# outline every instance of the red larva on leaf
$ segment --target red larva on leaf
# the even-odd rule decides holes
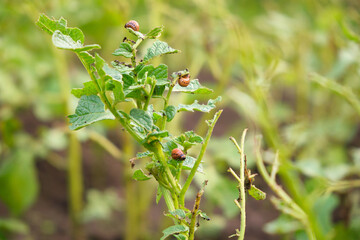
[[[180,76],[178,80],[178,84],[182,87],[187,87],[190,83],[190,76],[189,74],[185,74],[187,75]]]
[[[125,28],[130,28],[134,30],[135,31],[139,31],[139,26],[138,22],[134,20],[131,20],[125,24]]]
[[[178,148],[176,148],[172,150],[171,155],[173,159],[182,161],[186,159],[186,156],[182,150]]]

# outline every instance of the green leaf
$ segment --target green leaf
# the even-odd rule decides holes
[[[162,25],[161,27],[157,27],[153,29],[146,34],[146,38],[151,39],[155,39],[160,37],[164,27]]]
[[[106,82],[106,90],[110,90],[113,92],[114,96],[114,103],[112,104],[116,104],[120,102],[125,101],[125,96],[123,88],[122,74],[118,71],[113,68],[109,67],[108,64],[104,64],[103,67],[103,69],[106,75],[111,77],[112,79]]]
[[[0,199],[8,208],[10,212],[14,215],[19,215],[25,211],[33,204],[36,199],[38,192],[38,183],[33,157],[31,153],[24,151],[19,151],[11,158],[7,159],[0,167]]]
[[[192,143],[201,143],[203,142],[203,138],[200,136],[196,134],[192,131],[188,131],[184,133],[186,134],[185,135],[189,142]]]
[[[99,76],[102,78],[104,78],[106,74],[104,69],[103,68],[106,62],[105,61],[99,54],[95,53],[95,67]]]
[[[189,149],[193,146],[199,143],[201,143],[203,142],[203,138],[200,136],[196,134],[192,131],[189,131],[179,136],[174,139],[177,143],[184,147],[185,150]]]
[[[169,83],[168,76],[168,66],[163,64],[160,64],[159,66],[155,68],[153,65],[147,65],[142,68],[138,73],[138,79],[144,79],[147,72],[147,77],[151,77],[153,76],[155,77],[157,81],[156,85],[160,85],[159,86],[168,84]]]
[[[145,151],[147,152],[138,153],[136,154],[136,158],[139,159],[147,157],[150,157],[154,154],[149,151]]]
[[[98,93],[95,85],[93,81],[88,81],[90,82],[86,82],[82,85],[84,85],[84,88],[75,88],[71,90],[71,92],[75,97],[80,98],[85,95],[87,96],[92,95],[96,95]]]
[[[53,33],[58,30],[65,35],[66,35],[70,36],[73,41],[76,42],[80,41],[81,44],[85,43],[84,42],[84,36],[81,30],[77,28],[68,28],[67,25],[67,21],[63,18],[58,19],[60,20],[55,20],[54,18],[50,19],[49,17],[44,14],[41,14],[37,22],[35,23],[42,29],[51,35],[55,34]]]
[[[150,48],[148,48],[147,52],[144,57],[144,62],[146,62],[152,59],[152,58],[166,54],[171,54],[179,52],[179,50],[174,49],[169,46],[166,42],[161,42],[163,41],[156,40]]]
[[[53,33],[52,38],[53,44],[58,48],[68,50],[79,51],[88,51],[94,49],[99,49],[102,48],[98,45],[97,44],[89,45],[84,46],[80,40],[75,41],[71,36],[63,34],[61,31],[57,30]]]
[[[145,99],[145,94],[144,90],[143,85],[134,85],[136,86],[131,86],[127,89],[126,89],[124,93],[125,93],[126,98],[132,98],[137,100],[144,101]]]
[[[181,92],[197,94],[208,94],[213,92],[214,91],[210,89],[202,86],[199,82],[198,79],[195,79],[191,80],[189,85],[186,87],[182,87],[179,85],[178,84],[173,88],[173,92]]]
[[[182,169],[185,170],[191,170],[193,168],[196,161],[196,159],[190,156],[186,156],[186,158],[183,162]],[[200,164],[197,170],[197,172],[202,173],[204,173],[202,164]]]
[[[131,58],[133,55],[132,51],[132,47],[129,43],[125,42],[122,42],[119,47],[119,48],[114,51],[113,55],[118,56],[122,56],[127,58]]]
[[[128,88],[135,83],[135,81],[133,77],[127,74],[124,74],[124,72],[122,76],[123,78],[124,89],[127,89]]]
[[[266,197],[266,193],[257,188],[253,185],[251,185],[251,187],[248,192],[249,192],[250,195],[257,200],[264,200]]]
[[[153,126],[153,122],[152,118],[149,113],[143,110],[135,108],[132,108],[130,112],[130,116],[134,122],[138,124],[140,126],[145,128],[146,130],[151,131]]]
[[[210,217],[207,216],[207,214],[201,211],[199,214],[201,218],[206,219],[204,220],[210,221]]]
[[[192,104],[188,105],[180,104],[177,108],[177,110],[178,112],[183,111],[193,112],[194,110],[196,111],[205,112],[209,112],[217,106],[214,104],[222,100],[221,96],[220,96],[215,99],[210,99],[207,104],[199,104],[197,100]]]
[[[87,52],[78,52],[80,53],[76,53],[78,54],[80,59],[82,59],[87,66],[90,66],[95,63],[95,59],[92,55]]]
[[[163,189],[165,188],[159,184],[157,189],[156,200],[156,204],[158,204],[162,196],[164,190],[165,192],[166,190],[167,189]]]
[[[0,218],[0,240],[1,238],[1,232],[9,232],[21,234],[27,234],[29,233],[29,229],[27,225],[23,222],[17,219],[13,218],[9,218],[5,219],[6,218]]]
[[[188,238],[186,236],[182,235],[174,235],[174,237],[178,240],[188,240]]]
[[[163,117],[163,114],[155,111],[152,104],[151,103],[148,107],[147,112],[151,115],[152,115],[153,121],[154,123],[158,122],[156,121]]]
[[[122,63],[117,61],[112,61],[111,63],[114,68],[122,74],[129,74],[135,69],[131,67],[130,66],[125,64],[126,63]]]
[[[75,111],[75,114],[68,116],[71,124],[70,129],[73,130],[77,130],[98,121],[106,119],[114,119],[114,117],[111,112],[107,111],[105,111],[104,106],[104,105],[99,97],[95,95],[92,95],[88,96],[82,96]]]
[[[125,101],[125,95],[123,89],[123,84],[120,82],[115,80],[111,80],[106,83],[106,90],[109,90],[113,92],[114,96],[114,103],[112,104],[117,104],[117,103]]]
[[[161,97],[163,94],[165,90],[165,85],[161,86],[155,86],[155,87],[152,97]],[[158,83],[161,84],[165,82],[163,80],[162,83],[160,82],[155,83],[158,84]]]
[[[141,169],[137,169],[139,170],[136,170],[133,174],[132,178],[138,181],[145,181],[151,179],[151,177],[149,177],[146,175],[144,173]]]
[[[176,148],[179,146],[172,140],[169,141],[162,144],[164,152],[170,155],[172,150],[175,148]]]
[[[133,34],[137,37],[143,39],[145,39],[145,35],[142,33],[138,31],[135,31],[131,28],[127,28],[128,31]]]
[[[177,219],[185,219],[186,217],[185,211],[181,209],[176,209],[173,211],[169,211],[169,213]]]
[[[179,225],[173,225],[175,226],[171,226],[162,231],[164,235],[163,236],[160,240],[163,240],[172,235],[180,233],[189,231],[189,228],[187,226]]]
[[[156,132],[153,132],[148,134],[144,140],[144,142],[149,144],[150,143],[156,140],[158,140],[162,138],[167,137],[169,136],[169,132],[167,131],[160,131]]]
[[[164,111],[165,111],[165,114],[167,118],[166,120],[169,122],[173,119],[177,111],[175,107],[171,105],[167,107],[166,107]]]
[[[115,80],[119,82],[122,82],[122,79],[123,77],[121,73],[115,69],[111,67],[106,63],[103,65],[103,69],[106,75],[110,76]]]

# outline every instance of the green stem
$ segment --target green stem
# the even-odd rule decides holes
[[[181,191],[179,196],[180,202],[179,202],[181,206],[184,206],[185,198],[185,194],[187,191],[192,181],[201,162],[203,157],[214,128],[215,125],[223,110],[219,110],[214,116],[209,125],[209,127],[205,140],[203,144],[199,155],[193,167],[190,172],[188,177]]]
[[[82,174],[81,148],[80,144],[75,133],[70,133],[70,146],[68,159],[69,163],[68,175],[70,184],[69,183],[70,201],[70,211],[73,227],[73,238],[77,240],[83,239],[83,230],[80,222],[80,217],[83,207],[83,201],[82,197],[83,193]]]
[[[241,140],[241,147],[237,144],[236,140],[232,137],[230,137],[230,140],[234,143],[238,150],[240,154],[240,171],[239,176],[241,177],[236,177],[239,183],[240,193],[240,211],[241,215],[240,220],[240,231],[238,235],[238,240],[243,240],[245,235],[246,223],[246,206],[245,185],[244,187],[245,179],[245,174],[244,176],[245,170],[245,158],[244,147],[245,137],[247,132],[246,128],[243,132]],[[234,177],[235,176],[237,174],[233,173]]]
[[[182,170],[183,162],[180,162],[178,165],[178,171],[176,177],[177,181],[180,182],[180,179]]]
[[[136,56],[137,48],[139,45],[143,40],[142,38],[138,38],[138,39],[132,47],[132,52],[133,56],[131,58],[133,68],[136,68],[137,64],[136,63]]]
[[[146,111],[150,102],[152,96],[154,92],[154,90],[156,86],[156,82],[155,80],[152,84],[152,86],[150,92],[147,97],[146,101],[144,105],[144,108],[142,108]]]
[[[164,153],[163,153],[161,144],[158,141],[153,143],[151,151],[153,151],[157,159],[161,162],[164,167],[165,171],[164,173],[167,179],[172,187],[175,194],[178,195],[179,191],[179,186],[171,172],[171,171],[167,163]]]
[[[168,106],[169,100],[173,89],[175,85],[174,83],[171,83],[169,87],[169,88],[166,98],[163,100],[165,101],[164,104],[164,111]],[[160,130],[164,130],[166,125],[167,120],[165,119],[167,118],[166,115],[165,115],[162,122],[160,126]]]
[[[169,211],[175,211],[176,208],[175,207],[173,199],[171,195],[170,191],[164,188],[163,187],[162,191],[164,199]],[[161,184],[160,186],[162,187]]]

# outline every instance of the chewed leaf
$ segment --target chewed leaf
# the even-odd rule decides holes
[[[181,225],[173,225],[175,226],[171,226],[162,231],[164,235],[163,236],[160,240],[163,240],[172,235],[180,233],[189,231],[189,228],[187,226]]]
[[[80,98],[84,95],[88,96],[92,95],[96,95],[98,92],[96,88],[95,83],[92,81],[88,81],[90,82],[85,82],[83,85],[85,86],[82,88],[75,88],[71,90],[71,92],[75,97]]]
[[[114,51],[113,55],[118,56],[122,56],[127,58],[131,58],[133,56],[132,47],[129,43],[125,42],[122,42],[119,47],[119,48]]]
[[[77,51],[79,52],[84,51],[88,51],[94,49],[99,49],[102,48],[98,45],[97,44],[89,45],[84,46],[81,42],[80,40],[74,40],[71,36],[63,34],[61,31],[57,30],[56,30],[52,36],[52,40],[54,45],[58,48],[63,49]]]
[[[248,191],[251,196],[257,200],[264,200],[266,197],[266,193],[261,190],[257,188],[253,185],[251,185],[251,187],[249,191]]]
[[[151,179],[151,177],[149,177],[146,175],[145,174],[141,169],[137,169],[139,170],[136,170],[133,174],[132,178],[138,181],[145,181]]]
[[[105,111],[104,106],[104,105],[99,97],[95,95],[85,96],[85,95],[81,97],[77,107],[75,111],[75,114],[68,116],[69,119],[71,124],[70,129],[73,130],[77,130],[98,121],[106,119],[114,119],[114,117],[111,112],[107,111]]]
[[[183,111],[189,111],[193,112],[194,111],[209,112],[217,106],[214,104],[222,100],[221,96],[220,96],[215,99],[210,99],[207,104],[199,104],[197,100],[192,104],[188,105],[180,104],[177,108],[177,110],[178,112]]]
[[[146,62],[152,59],[152,58],[166,54],[170,54],[179,52],[179,50],[174,49],[169,46],[166,42],[163,42],[158,40],[153,43],[153,45],[149,48],[148,48],[147,52],[144,57],[144,61]]]
[[[182,87],[179,85],[178,84],[173,88],[173,92],[181,92],[197,94],[208,94],[213,92],[214,91],[210,89],[202,86],[199,82],[198,79],[195,79],[191,80],[189,85],[186,87]]]
[[[50,19],[49,17],[44,14],[41,14],[37,22],[36,23],[41,29],[45,31],[51,35],[53,35],[56,30],[58,30],[62,33],[71,37],[72,40],[76,42],[80,41],[81,44],[85,43],[84,42],[84,36],[82,32],[79,28],[71,28],[67,27],[67,21],[63,18],[58,19],[60,20],[55,20],[54,18]]]

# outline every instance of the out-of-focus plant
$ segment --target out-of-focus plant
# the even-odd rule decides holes
[[[216,122],[222,111],[217,111],[212,120],[207,121],[209,128],[205,139],[191,131],[186,132],[177,137],[171,136],[166,127],[167,122],[171,121],[178,112],[187,111],[209,112],[221,98],[209,100],[207,104],[200,104],[196,101],[189,105],[180,104],[176,106],[170,105],[170,97],[177,92],[196,94],[212,93],[210,89],[202,86],[197,79],[190,80],[190,74],[188,69],[171,74],[172,80],[168,80],[168,67],[162,63],[156,67],[148,63],[154,58],[162,55],[175,53],[179,51],[172,48],[166,43],[158,40],[154,41],[139,62],[137,53],[139,45],[146,39],[158,39],[163,31],[163,27],[154,28],[146,34],[141,33],[137,21],[130,21],[124,26],[135,36],[135,40],[125,38],[113,54],[127,58],[129,62],[112,61],[112,68],[96,53],[94,57],[88,52],[101,47],[98,45],[84,45],[84,36],[80,29],[67,27],[66,19],[61,18],[57,20],[41,15],[37,23],[40,28],[52,35],[53,44],[57,47],[75,52],[90,76],[91,81],[84,83],[84,88],[72,90],[73,95],[80,98],[75,114],[69,116],[72,130],[76,130],[105,119],[116,119],[131,136],[148,151],[138,154],[137,158],[150,158],[151,160],[146,166],[147,171],[153,176],[158,183],[157,202],[163,196],[169,211],[167,215],[173,219],[175,225],[164,230],[162,240],[172,235],[179,239],[193,239],[196,228],[196,219],[200,217],[207,218],[205,214],[198,209],[203,191],[203,187],[197,195],[193,210],[187,209],[185,205],[185,195],[197,171],[201,171],[200,165]],[[190,148],[199,143],[203,143],[198,158],[185,155]],[[137,169],[133,175],[134,180],[143,181],[151,179],[142,169]],[[182,170],[191,170],[182,187],[181,182]],[[123,104],[133,106],[129,112],[124,111]],[[159,110],[155,110],[160,101],[164,101]],[[152,104],[153,99],[157,100]]]

